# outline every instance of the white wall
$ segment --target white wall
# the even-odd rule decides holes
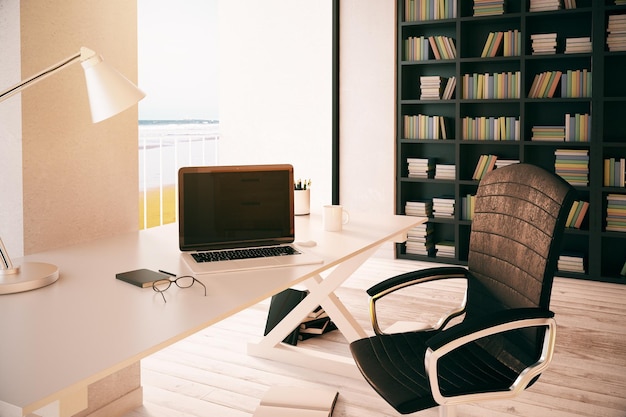
[[[296,178],[312,178],[311,209],[331,203],[331,143],[332,9],[330,0],[225,0],[219,2],[220,72],[220,164],[292,163]]]
[[[395,81],[395,0],[341,0],[340,81],[340,199],[342,204],[354,210],[390,214],[394,214],[395,184],[394,179],[395,143],[394,139]]]
[[[331,92],[332,5],[330,0],[243,0],[238,2],[220,1],[220,114],[222,137],[220,143],[220,163],[290,162],[294,164],[296,176],[310,177],[314,180],[312,208],[331,202]],[[395,2],[388,0],[341,0],[340,127],[340,202],[350,210],[389,213],[394,213],[394,66]]]
[[[2,149],[0,156],[0,234],[12,258],[22,256],[23,252],[22,174],[21,122],[21,100],[19,95],[0,103],[0,145]],[[2,55],[0,62],[0,92],[20,81],[20,34],[19,1],[0,1],[0,48]]]

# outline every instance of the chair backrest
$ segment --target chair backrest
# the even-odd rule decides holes
[[[475,279],[469,282],[467,316],[487,314],[512,308],[539,307],[549,309],[553,278],[556,268],[566,219],[574,199],[575,190],[560,177],[537,166],[526,164],[516,164],[494,170],[484,177],[480,183],[477,191],[469,245],[468,267]]]

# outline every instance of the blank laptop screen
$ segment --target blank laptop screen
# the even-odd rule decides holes
[[[202,250],[259,246],[294,242],[293,190],[293,168],[290,164],[278,165],[187,167],[181,168],[178,175],[179,187],[179,245],[181,250]]]

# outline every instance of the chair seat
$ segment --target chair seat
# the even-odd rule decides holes
[[[391,405],[400,413],[406,414],[432,407],[437,405],[431,394],[428,379],[425,371],[424,358],[427,348],[426,341],[437,333],[434,331],[382,335],[358,340],[351,343],[350,348],[357,365],[372,387]],[[502,391],[509,388],[519,373],[506,363],[509,358],[508,354],[496,356],[485,349],[493,350],[491,346],[472,343],[463,348],[453,352],[440,361],[440,385],[443,396],[472,393]]]

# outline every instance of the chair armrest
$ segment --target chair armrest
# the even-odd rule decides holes
[[[458,267],[434,267],[410,272],[389,278],[373,286],[367,290],[370,300],[369,304],[371,323],[376,334],[385,334],[379,327],[376,311],[376,302],[387,295],[406,287],[410,286],[443,279],[462,278],[467,280],[469,274],[466,268]],[[466,293],[460,307],[453,310],[436,325],[435,328],[442,328],[453,318],[458,316],[464,313],[467,297]]]
[[[556,323],[553,312],[535,308],[511,309],[496,317],[490,317],[482,319],[467,320],[451,328],[441,332],[429,340],[425,358],[425,367],[430,382],[432,395],[438,404],[456,404],[491,399],[499,399],[513,397],[526,388],[533,380],[537,376],[546,369],[552,359],[556,338]],[[448,353],[468,343],[490,335],[517,329],[529,328],[530,327],[546,327],[541,354],[535,363],[523,370],[507,391],[459,395],[452,397],[444,397],[439,389],[438,371],[438,361]]]
[[[413,271],[392,277],[382,281],[367,290],[368,295],[372,296],[381,297],[396,290],[407,286],[435,280],[451,278],[467,278],[468,274],[467,269],[460,267],[436,267]]]

